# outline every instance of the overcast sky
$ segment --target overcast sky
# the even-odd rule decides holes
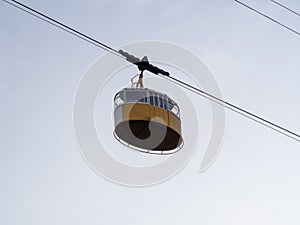
[[[105,52],[2,2],[0,6],[0,169],[0,224],[103,224],[107,225],[124,224],[149,224],[258,225],[300,224],[299,204],[300,198],[300,143],[286,137],[231,112],[226,111],[226,130],[220,154],[214,164],[204,173],[199,173],[199,167],[205,148],[201,147],[182,171],[164,183],[144,188],[130,188],[111,183],[99,176],[86,164],[79,152],[73,130],[72,117],[73,100],[81,78],[89,66]],[[300,66],[299,61],[300,37],[252,12],[230,0],[195,1],[121,0],[117,1],[91,0],[32,1],[24,0],[23,2],[57,19],[114,47],[137,41],[150,40],[165,41],[183,46],[199,56],[213,74],[225,99],[282,125],[296,132],[300,132],[299,77]],[[268,0],[244,0],[249,4],[288,25],[300,31],[300,17],[292,14]],[[295,0],[280,0],[295,10],[300,12],[300,2]],[[209,107],[196,96],[188,94],[197,106]],[[200,120],[210,121],[209,113],[204,112]],[[207,129],[199,127],[201,133],[208,137]],[[124,87],[118,81],[115,86],[116,91]],[[112,99],[108,99],[108,109],[112,108]]]

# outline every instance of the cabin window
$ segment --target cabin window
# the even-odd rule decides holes
[[[153,105],[154,105],[154,96],[151,95],[150,98],[150,104]]]
[[[158,97],[156,95],[154,98],[154,105],[157,106],[158,106]]]

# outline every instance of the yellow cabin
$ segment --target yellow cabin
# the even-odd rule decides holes
[[[114,135],[122,144],[140,151],[156,154],[170,154],[175,152],[182,148],[183,142],[181,131],[181,124],[179,107],[173,100],[166,95],[150,89],[141,87],[143,88],[126,88],[117,93],[114,98],[114,120],[115,126]]]

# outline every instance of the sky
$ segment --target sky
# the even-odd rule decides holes
[[[185,167],[171,179],[156,185],[140,188],[126,187],[107,181],[93,171],[81,156],[73,130],[72,115],[74,98],[80,81],[87,69],[105,52],[2,2],[0,6],[0,155],[0,224],[7,224],[134,224],[155,224],[256,225],[299,224],[300,154],[299,143],[229,111],[226,111],[226,129],[219,156],[211,167],[204,173],[198,172],[210,132],[211,119],[207,102],[191,93],[186,93],[197,109],[198,119],[204,125],[199,127],[199,148]],[[207,66],[216,80],[224,99],[271,120],[296,132],[300,132],[299,81],[299,58],[300,40],[298,36],[230,0],[194,1],[122,0],[108,1],[86,0],[36,1],[24,0],[23,2],[55,18],[116,48],[129,43],[147,40],[164,41],[184,47],[198,56]],[[300,31],[300,19],[268,0],[243,0],[248,4]],[[119,82],[115,77],[104,91],[112,90],[116,92],[124,87],[126,78]],[[132,160],[129,156],[136,157],[135,153],[113,149],[112,154],[124,161]],[[143,155],[129,162],[140,166],[160,159],[150,159]],[[300,11],[300,2],[295,0],[281,0],[296,11]],[[109,96],[106,102],[100,101],[108,109],[113,109],[112,100]],[[128,73],[128,84],[132,74],[130,69],[123,71]],[[105,128],[110,135],[112,128],[106,124]],[[178,78],[188,78],[178,72]],[[103,115],[111,114],[106,111]]]

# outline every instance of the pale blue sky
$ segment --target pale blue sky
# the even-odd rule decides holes
[[[203,151],[198,151],[188,165],[177,175],[168,181],[159,185],[140,189],[123,187],[110,183],[97,175],[88,167],[78,151],[73,133],[72,116],[73,99],[80,79],[88,67],[105,52],[1,2],[0,7],[0,125],[0,224],[103,224],[107,225],[124,224],[148,224],[263,225],[299,224],[300,178],[300,144],[228,111],[227,113],[226,133],[220,154],[213,166],[205,173],[198,173]],[[208,66],[213,73],[226,100],[241,106],[300,133],[300,108],[298,104],[300,96],[299,57],[300,37],[253,13],[230,0],[196,1],[146,1],[103,1],[89,0],[37,1],[23,0],[28,4],[114,47],[130,42],[145,40],[155,40],[166,41],[183,46],[197,54]],[[245,2],[278,19],[300,31],[300,17],[291,14],[266,0],[257,1],[245,0]],[[300,2],[295,0],[281,0],[294,9],[300,11]],[[193,101],[203,101],[191,95]],[[210,120],[206,113],[204,120]]]

